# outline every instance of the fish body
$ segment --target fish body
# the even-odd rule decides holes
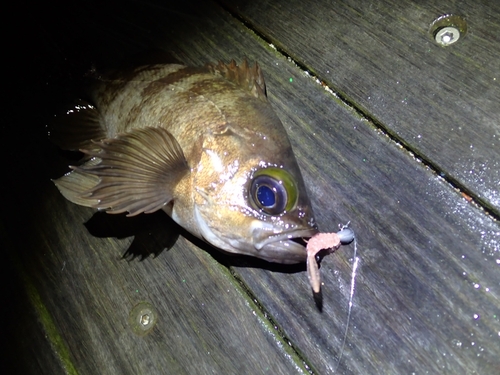
[[[233,61],[228,64],[208,64],[203,67],[190,67],[179,64],[165,64],[145,65],[124,73],[114,72],[99,80],[90,93],[90,101],[77,100],[63,116],[57,116],[50,127],[50,138],[63,149],[81,149],[86,155],[86,162],[54,182],[64,196],[72,202],[112,213],[127,212],[130,216],[163,209],[179,224],[193,234],[220,249],[232,253],[249,255],[279,263],[298,263],[307,260],[306,248],[296,239],[312,237],[317,231],[311,206],[300,171],[284,128],[267,99],[263,75],[257,64],[251,66],[245,61],[239,66]]]

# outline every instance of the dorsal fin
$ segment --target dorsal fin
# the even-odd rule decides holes
[[[263,75],[259,65],[255,62],[253,66],[250,66],[245,58],[239,66],[233,59],[228,65],[221,61],[216,64],[207,64],[207,68],[211,70],[213,73],[218,74],[230,81],[234,82],[244,89],[249,91],[256,97],[265,101],[267,96],[265,83]]]
[[[77,150],[83,148],[89,148],[92,144],[92,140],[98,141],[106,137],[106,133],[102,126],[100,114],[96,107],[87,101],[82,99],[78,99],[68,106],[64,112],[54,117],[47,126],[49,139],[59,147],[66,150]]]

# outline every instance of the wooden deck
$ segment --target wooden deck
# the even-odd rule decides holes
[[[13,67],[4,73],[9,81],[2,125],[4,149],[3,205],[0,238],[4,254],[2,268],[2,328],[5,374],[497,374],[500,368],[500,5],[491,1],[440,2],[432,0],[418,2],[386,0],[358,1],[243,0],[196,3],[192,1],[124,0],[117,5],[91,4],[32,7],[20,13],[19,27],[29,31],[30,40],[16,40],[16,49],[9,51]],[[357,236],[359,264],[349,330],[344,346],[354,247],[344,247],[321,262],[323,283],[322,310],[313,301],[304,266],[279,266],[255,260],[228,257],[188,236],[161,213],[132,219],[95,213],[67,202],[49,180],[67,172],[68,159],[45,139],[45,123],[53,112],[76,95],[81,76],[93,65],[113,65],[142,50],[161,49],[192,65],[246,58],[260,62],[266,79],[269,98],[287,130],[300,164],[321,231],[335,231],[338,224],[349,221]],[[468,33],[454,44],[443,48],[432,41],[429,29],[435,19],[448,12],[466,17]],[[143,331],[135,320],[149,310],[152,329]],[[129,261],[121,259],[128,249],[130,254],[159,254]],[[172,247],[172,233],[181,233]]]

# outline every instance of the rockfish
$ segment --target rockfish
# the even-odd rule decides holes
[[[245,61],[238,66],[234,61],[230,63],[207,64],[203,67],[190,67],[179,64],[164,64],[144,65],[124,73],[116,72],[100,79],[89,94],[89,100],[77,100],[63,116],[56,116],[50,128],[50,139],[64,149],[81,150],[86,156],[86,162],[54,182],[64,197],[77,204],[104,210],[109,213],[126,213],[130,216],[164,210],[176,222],[197,237],[226,252],[254,256],[271,262],[286,263],[306,262],[307,256],[304,240],[318,233],[312,209],[299,168],[283,125],[268,102],[263,74],[257,63],[251,66]]]

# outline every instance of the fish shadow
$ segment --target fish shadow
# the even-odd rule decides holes
[[[294,273],[306,271],[306,264],[302,263],[289,265],[269,262],[255,257],[228,253],[212,246],[191,234],[176,223],[163,211],[158,211],[154,213],[138,215],[133,217],[128,217],[124,214],[108,214],[104,212],[96,212],[84,225],[91,235],[100,238],[107,238],[112,237],[120,239],[134,237],[133,241],[121,258],[131,261],[136,259],[142,261],[149,257],[158,257],[163,251],[172,249],[180,235],[196,246],[207,252],[219,263],[227,267],[258,268],[280,273]]]
[[[116,238],[121,239],[130,237],[134,237],[132,242],[121,258],[131,261],[135,259],[141,261],[149,257],[156,257],[161,254],[164,250],[168,250],[174,246],[180,234],[177,228],[177,224],[162,212],[158,212],[146,215],[140,215],[133,217],[127,217],[126,214],[108,214],[104,212],[96,212],[84,225],[92,236],[100,238]]]

